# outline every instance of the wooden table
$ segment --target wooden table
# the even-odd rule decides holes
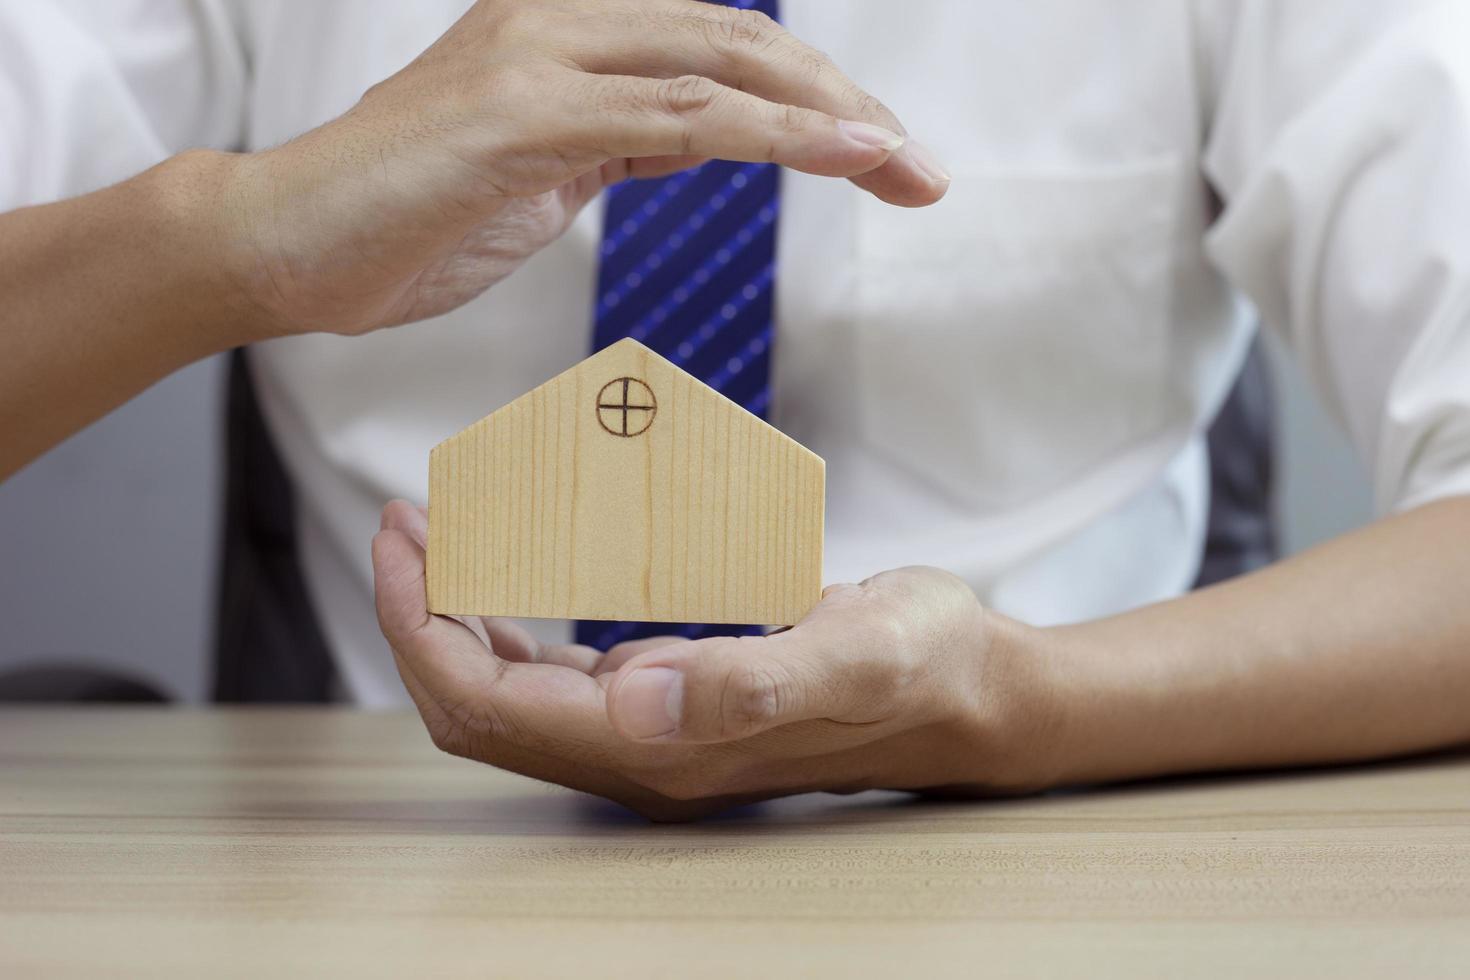
[[[654,826],[607,804],[435,753],[414,716],[314,709],[187,710],[0,710],[0,976],[381,974],[592,977],[813,976],[1470,976],[1470,754],[1332,771],[1175,781],[1017,801],[962,804],[916,803],[896,794],[798,798],[693,826]]]

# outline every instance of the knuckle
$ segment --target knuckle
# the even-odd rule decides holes
[[[857,89],[854,85],[825,53],[801,43],[794,38],[789,38],[789,43],[782,46],[785,50],[784,59],[790,63],[793,70],[803,75],[808,85],[816,89],[833,90],[845,95],[844,89]]]
[[[832,59],[826,52],[803,44],[802,55],[805,66],[814,82],[829,78],[839,79],[845,77]]]
[[[932,658],[946,650],[965,645],[968,628],[984,610],[969,585],[953,574],[936,568],[910,568],[882,574],[862,587],[869,601],[860,618],[863,632],[861,667],[854,673],[862,678],[865,693],[879,703],[900,704],[914,691],[922,687],[935,668]]]
[[[852,93],[852,99],[859,119],[873,119],[887,123],[891,126],[897,119],[886,104],[874,96],[855,87]]]
[[[784,32],[779,23],[763,11],[755,9],[730,8],[733,18],[736,22],[744,24],[751,30],[758,31],[764,34]]]
[[[778,23],[762,11],[731,8],[725,8],[713,23],[717,41],[723,46],[739,50],[762,50],[777,42],[784,32]]]
[[[543,33],[543,22],[546,13],[538,4],[530,3],[495,4],[490,24],[497,34],[508,40],[535,37]]]
[[[762,727],[779,716],[781,707],[781,686],[770,670],[758,663],[741,663],[728,673],[720,704],[720,719],[722,735],[733,737]]]
[[[660,110],[674,115],[687,116],[703,113],[712,108],[719,96],[720,87],[710,79],[696,75],[685,75],[661,81],[655,91]]]
[[[780,107],[777,122],[777,126],[785,133],[799,133],[805,130],[810,117],[810,111],[796,106],[785,105]]]
[[[918,580],[923,582],[938,605],[939,621],[956,623],[965,621],[967,617],[979,613],[982,608],[978,598],[969,584],[957,576],[945,570],[927,567],[916,569]]]
[[[871,605],[860,622],[865,641],[863,649],[871,651],[885,661],[908,647],[910,642],[910,627],[905,609],[889,598]]]

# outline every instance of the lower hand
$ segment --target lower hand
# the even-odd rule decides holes
[[[480,0],[444,36],[402,71],[371,89],[349,113],[273,150],[231,157],[219,156],[222,186],[198,196],[203,206],[228,217],[219,239],[231,243],[229,266],[264,335],[319,330],[352,334],[448,312],[488,288],[565,230],[577,213],[602,187],[625,178],[664,175],[711,158],[775,163],[817,175],[849,178],[886,201],[912,206],[934,203],[946,190],[949,178],[917,143],[901,147],[903,128],[892,113],[814,50],[759,13],[688,0]]]
[[[850,792],[879,788],[973,794],[1031,789],[1050,782],[1051,764],[1044,750],[1047,715],[1037,658],[1030,656],[1035,632],[984,609],[961,581],[936,569],[914,568],[885,572],[859,585],[831,586],[811,613],[790,630],[764,637],[640,640],[615,647],[605,655],[585,646],[540,644],[509,622],[492,619],[464,621],[430,615],[425,605],[423,511],[398,501],[387,508],[373,547],[378,614],[403,679],[437,747],[454,754],[606,797],[655,819],[687,819],[737,804],[808,791]]]

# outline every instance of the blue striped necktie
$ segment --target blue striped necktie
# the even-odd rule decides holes
[[[770,395],[770,354],[773,338],[773,293],[779,174],[776,165],[711,161],[697,168],[658,179],[625,182],[608,189],[595,308],[594,351],[631,336],[764,419]],[[619,642],[657,635],[707,636],[758,634],[760,626],[578,621],[575,640],[605,650]],[[727,5],[760,10],[776,18],[776,0],[730,0]]]

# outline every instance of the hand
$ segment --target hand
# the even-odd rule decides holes
[[[320,330],[351,334],[444,313],[487,289],[560,234],[602,187],[626,178],[667,174],[711,158],[774,162],[812,174],[849,178],[886,201],[915,207],[937,201],[949,178],[917,143],[901,149],[903,128],[889,110],[842,74],[830,61],[761,14],[688,0],[482,0],[411,65],[370,90],[348,114],[274,150],[233,158],[223,193],[239,283],[270,334]]]
[[[504,620],[459,621],[426,612],[424,572],[425,514],[404,502],[388,506],[373,547],[379,620],[404,681],[436,745],[448,752],[615,800],[654,819],[686,819],[736,804],[812,790],[847,792],[876,788],[973,793],[1017,791],[1048,784],[1051,764],[1044,749],[1048,724],[1038,659],[1028,653],[1035,633],[982,608],[965,584],[938,569],[913,568],[884,573],[862,584],[830,587],[812,613],[790,630],[764,637],[645,640],[619,645],[604,656],[587,646],[542,644]]]

